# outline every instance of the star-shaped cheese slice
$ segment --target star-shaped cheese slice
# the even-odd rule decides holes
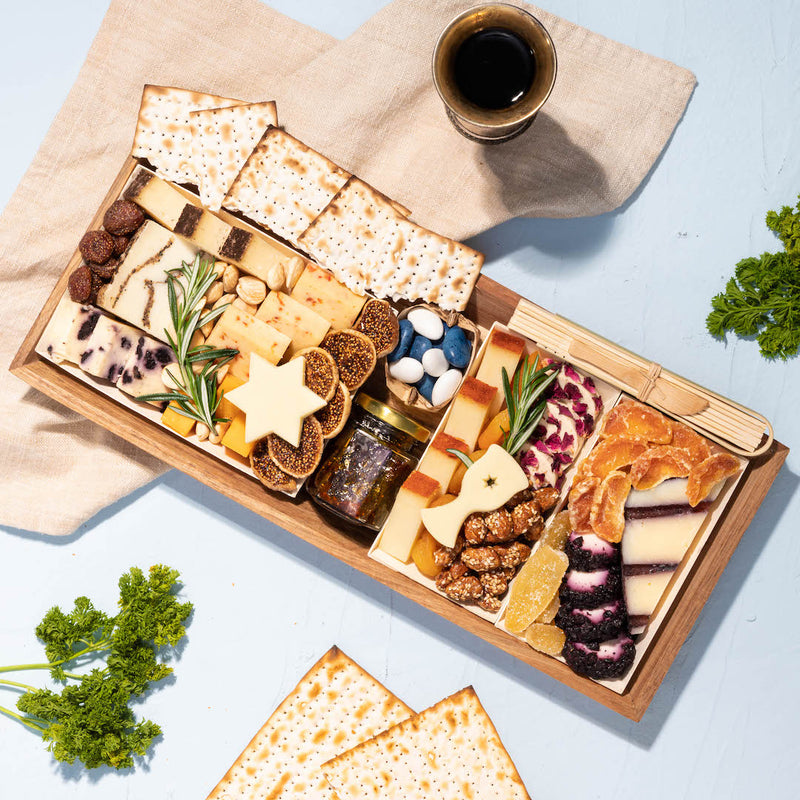
[[[245,441],[249,443],[273,433],[282,438],[295,447],[299,446],[304,419],[326,405],[326,401],[305,386],[305,359],[301,356],[279,366],[275,366],[256,353],[251,353],[249,379],[246,383],[226,393],[226,398],[245,413]]]

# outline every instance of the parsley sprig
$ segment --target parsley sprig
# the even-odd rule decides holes
[[[800,202],[796,209],[784,205],[780,212],[770,211],[766,217],[767,226],[779,236],[785,249],[777,253],[764,253],[760,256],[743,259],[735,266],[735,276],[728,280],[725,291],[712,298],[712,312],[707,316],[706,325],[712,335],[723,338],[728,330],[740,336],[756,336],[762,355],[768,358],[779,358],[785,360],[795,355],[800,347]]]
[[[0,673],[34,670],[48,670],[53,680],[66,683],[60,692],[0,678],[0,687],[25,690],[16,703],[19,713],[0,705],[0,712],[15,719],[42,737],[57,760],[72,764],[78,758],[88,769],[104,765],[120,769],[134,766],[134,756],[143,756],[162,729],[150,720],[135,720],[129,701],[146,692],[151,685],[174,672],[164,661],[167,647],[174,648],[185,634],[185,623],[193,608],[192,603],[180,603],[176,597],[179,573],[163,564],[150,567],[148,576],[134,566],[119,579],[119,612],[112,616],[94,607],[87,597],[76,598],[72,611],[65,613],[57,606],[50,609],[36,629],[36,635],[44,642],[47,662],[0,667]],[[105,665],[78,673],[100,658],[105,658]]]
[[[166,330],[167,339],[176,356],[179,376],[168,370],[169,377],[181,388],[162,393],[157,393],[140,396],[138,400],[154,402],[172,402],[177,413],[204,424],[213,432],[217,422],[228,420],[214,416],[224,393],[218,387],[217,376],[219,369],[238,355],[238,350],[231,348],[214,348],[204,343],[192,346],[191,342],[195,332],[222,314],[229,305],[225,303],[203,314],[204,297],[216,277],[213,260],[202,259],[199,253],[192,263],[183,262],[181,268],[168,272],[167,282],[170,313],[175,335]],[[195,373],[194,364],[204,364],[201,370]]]

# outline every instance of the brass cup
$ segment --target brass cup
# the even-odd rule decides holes
[[[552,91],[557,73],[557,56],[551,37],[540,21],[526,11],[513,5],[500,3],[478,6],[468,10],[455,17],[442,32],[434,49],[432,67],[434,84],[445,106],[448,116],[456,129],[465,137],[488,144],[499,143],[514,138],[528,128]],[[536,72],[531,87],[521,99],[510,106],[499,110],[482,108],[467,100],[460,92],[455,82],[454,65],[457,52],[466,39],[480,30],[493,27],[505,28],[519,35],[530,47],[536,57]]]

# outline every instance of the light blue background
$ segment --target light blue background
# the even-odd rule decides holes
[[[117,577],[132,564],[168,563],[179,568],[197,610],[173,684],[152,693],[140,710],[160,723],[166,732],[146,766],[123,774],[58,767],[36,739],[11,720],[0,717],[0,798],[204,798],[276,705],[313,661],[335,642],[411,705],[419,710],[469,683],[474,684],[534,798],[619,799],[798,797],[798,593],[800,589],[799,454],[794,452],[746,534],[641,724],[629,722],[433,615],[176,471],[99,515],[73,536],[58,540],[15,531],[0,532],[0,663],[40,660],[42,654],[32,631],[47,607],[84,593],[111,609]],[[547,9],[627,44],[693,69],[700,81],[684,118],[652,174],[621,211],[588,220],[516,220],[479,236],[471,243],[488,253],[486,274],[537,302],[769,416],[784,444],[800,446],[798,361],[766,363],[752,341],[714,341],[703,328],[711,296],[722,288],[737,259],[778,247],[763,223],[765,211],[793,201],[800,189],[800,4],[787,0],[759,3],[728,0],[670,2],[552,0]],[[5,205],[69,90],[108,4],[104,1],[14,3],[3,0],[4,45],[0,50],[0,205]],[[272,5],[298,19],[344,38],[383,4],[375,0],[281,2]],[[2,691],[1,703],[13,704],[13,692]]]

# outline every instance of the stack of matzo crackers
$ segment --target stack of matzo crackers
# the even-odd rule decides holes
[[[483,256],[470,248],[425,229],[408,219],[410,212],[280,128],[274,101],[253,103],[180,89],[147,85],[144,89],[132,154],[148,160],[160,175],[174,182],[197,185],[202,204],[214,212],[223,207],[246,216],[305,252],[333,273],[338,280],[359,294],[435,303],[445,310],[464,310],[483,264]]]
[[[357,798],[442,799],[468,797],[478,800],[531,800],[511,760],[473,690],[469,687],[417,715],[334,646],[307,674],[272,715],[209,796],[207,800],[306,799],[353,800]]]

